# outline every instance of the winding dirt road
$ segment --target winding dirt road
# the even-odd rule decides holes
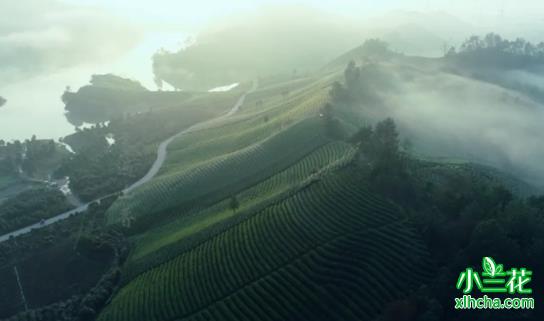
[[[213,127],[214,123],[234,115],[240,108],[244,104],[246,96],[256,90],[258,83],[254,80],[252,88],[241,96],[233,107],[226,113],[215,118],[198,123],[168,138],[160,143],[157,152],[157,157],[148,172],[139,180],[123,190],[121,191],[126,194],[130,192],[142,185],[148,182],[156,176],[167,157],[167,149],[170,143],[181,136],[195,131]],[[8,240],[13,237],[28,233],[35,229],[39,229],[63,220],[73,215],[77,215],[86,211],[91,203],[99,201],[117,193],[112,193],[84,204],[71,210],[57,215],[48,219],[0,236],[0,243]]]

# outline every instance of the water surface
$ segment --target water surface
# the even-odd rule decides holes
[[[110,63],[91,63],[18,81],[8,85],[0,86],[0,96],[5,97],[8,101],[0,110],[0,138],[7,141],[15,139],[24,140],[35,135],[39,138],[57,139],[75,131],[74,126],[67,121],[64,115],[64,105],[60,98],[68,85],[73,91],[88,83],[92,74],[113,73],[120,76],[138,80],[146,87],[153,90],[157,88],[153,80],[151,56],[160,48],[172,50],[181,48],[186,37],[179,33],[169,32],[149,32],[137,46]]]

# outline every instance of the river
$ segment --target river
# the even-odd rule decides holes
[[[159,49],[175,50],[183,47],[186,36],[180,33],[168,32],[150,32],[143,37],[139,44],[120,57],[109,63],[89,63],[47,74],[37,76],[0,87],[0,96],[7,98],[7,104],[0,108],[0,138],[7,141],[15,139],[24,140],[34,135],[42,139],[48,138],[57,139],[75,131],[74,126],[67,121],[64,115],[64,106],[60,98],[68,85],[73,91],[88,83],[92,74],[113,73],[120,76],[138,80],[146,87],[153,90],[157,88],[153,80],[151,56]]]

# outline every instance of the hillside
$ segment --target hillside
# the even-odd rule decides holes
[[[122,198],[107,212],[111,222],[137,219],[144,213],[150,219],[156,222],[155,213],[166,215],[174,209],[190,210],[192,207],[209,205],[258,182],[287,167],[327,141],[322,125],[323,121],[316,116],[322,106],[327,94],[320,81],[294,90],[289,97],[284,97],[278,92],[270,96],[282,96],[281,102],[270,101],[256,110],[249,110],[254,99],[252,95],[259,95],[260,90],[248,96],[239,116],[221,122],[210,128],[183,136],[172,142],[165,164],[157,178],[132,193]],[[275,113],[267,117],[265,111],[270,108]],[[316,96],[316,90],[321,92]]]
[[[489,81],[475,76],[478,70],[456,62],[459,58],[428,58],[404,56],[392,53],[379,55],[368,54],[368,44],[347,53],[328,66],[326,70],[337,69],[345,62],[352,60],[356,63],[351,68],[351,74],[343,77],[347,83],[345,92],[337,90],[334,104],[340,113],[347,115],[346,119],[361,123],[372,124],[386,117],[392,117],[398,125],[403,140],[408,141],[412,152],[423,158],[452,159],[462,159],[495,167],[539,187],[544,177],[540,161],[544,156],[541,152],[540,142],[543,138],[538,124],[544,119],[544,105],[524,88],[529,88],[530,75],[522,70],[514,69],[505,66],[487,71],[487,75],[498,74],[502,75]],[[536,68],[532,76],[535,82],[541,75]],[[501,79],[510,83],[517,83],[517,86],[503,85]]]
[[[508,108],[503,96],[505,90],[448,72],[445,60],[410,57],[389,52],[382,42],[375,41],[339,57],[319,73],[307,77],[281,76],[261,79],[259,88],[247,98],[238,114],[211,127],[176,139],[169,147],[167,160],[155,179],[118,200],[106,213],[109,224],[121,224],[135,244],[123,268],[121,288],[113,300],[99,316],[99,320],[236,320],[240,319],[297,320],[357,320],[378,318],[398,304],[431,304],[423,289],[416,299],[426,303],[415,303],[405,297],[424,284],[435,287],[436,265],[446,265],[436,247],[442,241],[427,230],[432,224],[424,213],[438,208],[441,217],[456,229],[462,224],[476,230],[480,221],[463,222],[464,218],[448,216],[452,206],[469,206],[468,199],[489,198],[483,206],[496,213],[502,186],[507,186],[520,195],[531,195],[536,189],[512,175],[471,161],[478,160],[478,155],[457,162],[447,156],[464,157],[456,147],[472,148],[468,140],[458,144],[445,143],[451,135],[444,126],[432,136],[421,125],[416,129],[410,121],[414,118],[424,119],[430,108],[447,109],[448,92],[453,88],[463,91],[472,109],[494,98]],[[393,114],[403,136],[416,142],[411,153],[417,157],[407,168],[405,181],[394,188],[370,171],[358,149],[334,136],[331,127],[342,126],[340,134],[347,137],[363,124],[371,124]],[[369,88],[352,87],[343,62],[358,58],[360,65],[358,80]],[[465,190],[470,196],[446,200],[460,183],[482,187]],[[456,251],[466,243],[473,244],[470,234],[463,234],[450,251]],[[347,96],[338,96],[336,81],[344,83]],[[423,88],[432,88],[437,93],[422,97]],[[429,307],[416,313],[438,313]],[[332,102],[332,120],[326,105],[327,101]],[[377,279],[389,281],[379,285],[373,283]],[[404,278],[399,279],[397,271],[402,269]],[[402,110],[402,104],[411,110],[410,114]],[[395,170],[378,175],[396,175]],[[401,199],[393,190],[403,190]],[[493,159],[482,163],[501,164]],[[459,108],[460,118],[465,117],[464,110]],[[349,96],[356,88],[358,96]]]
[[[198,320],[204,317],[211,317],[216,320],[234,320],[252,315],[256,319],[284,320],[319,319],[325,316],[329,320],[360,320],[374,316],[381,310],[377,307],[397,298],[427,279],[432,274],[427,251],[413,228],[390,204],[357,187],[357,183],[341,172],[326,176],[289,197],[262,210],[216,234],[212,232],[207,238],[193,243],[176,257],[137,276],[125,285],[98,320]],[[363,290],[378,280],[390,280],[402,270],[406,281],[379,285],[372,290],[383,294],[379,297]],[[134,305],[144,299],[146,305]],[[348,258],[341,253],[350,253]],[[323,306],[324,299],[329,303]]]
[[[176,318],[190,319],[213,314],[215,319],[239,318],[249,306],[242,299],[251,295],[261,308],[252,307],[254,318],[259,318],[288,298],[290,303],[270,316],[271,320],[298,319],[324,313],[331,319],[359,319],[378,315],[381,311],[378,306],[401,297],[412,287],[433,275],[429,255],[411,223],[394,206],[373,193],[357,178],[350,174],[349,164],[353,161],[355,150],[348,144],[335,141],[329,137],[323,111],[332,77],[311,80],[261,81],[261,87],[248,97],[239,115],[223,124],[179,138],[171,144],[165,166],[156,179],[117,201],[107,213],[108,221],[123,223],[136,243],[123,269],[123,287],[109,306],[100,316],[99,320],[168,320]],[[394,270],[403,268],[394,264],[384,271],[381,263],[408,251],[413,264],[406,272],[412,276],[404,284],[395,286],[385,285],[380,291],[388,294],[378,299],[356,289],[355,284],[362,286],[372,281],[363,271],[370,267],[385,278],[390,278]],[[192,294],[196,301],[180,301],[177,295],[168,294],[170,289]],[[158,294],[144,305],[134,307],[133,303],[149,296],[142,290]],[[355,250],[360,253],[345,262],[338,253]],[[279,302],[268,301],[269,292],[281,293]],[[319,308],[326,296],[332,302],[325,311]],[[159,278],[166,283],[154,282],[155,287],[148,287],[148,278]],[[303,282],[295,288],[289,284],[295,278]],[[379,251],[378,241],[391,238]],[[232,257],[244,253],[245,259]],[[216,263],[201,265],[202,260]],[[179,270],[189,274],[171,274]],[[193,271],[188,266],[200,267]],[[323,282],[330,285],[321,289]]]
[[[70,145],[76,153],[56,171],[56,175],[71,177],[70,186],[74,192],[84,200],[91,200],[97,197],[120,191],[144,176],[156,157],[158,145],[169,137],[196,124],[219,116],[230,110],[237,101],[242,93],[248,89],[246,83],[233,90],[226,92],[192,94],[171,92],[150,92],[153,96],[152,103],[154,108],[149,110],[111,119],[104,123],[97,124],[91,128],[85,128],[63,138],[63,142]],[[123,91],[115,90],[115,97],[124,97]],[[101,97],[93,95],[93,100]],[[114,143],[110,144],[112,138]]]
[[[93,75],[89,84],[80,88],[75,92],[69,90],[65,91],[62,97],[67,112],[66,116],[71,123],[79,127],[83,122],[92,123],[104,122],[116,118],[118,118],[133,114],[149,112],[157,108],[170,108],[179,106],[182,102],[199,95],[195,93],[185,92],[167,92],[149,91],[137,82],[119,77],[114,75]]]
[[[114,192],[106,204],[98,200],[77,220],[65,223],[78,225],[65,241],[88,244],[114,249],[115,263],[88,260],[78,254],[74,265],[89,264],[86,288],[102,274],[106,281],[68,308],[81,320],[116,321],[228,320],[353,320],[402,321],[480,319],[480,313],[462,315],[451,306],[459,271],[480,264],[483,255],[491,255],[509,266],[542,267],[544,236],[544,198],[535,195],[544,175],[538,161],[542,159],[540,123],[544,114],[543,106],[522,91],[469,76],[466,67],[447,58],[414,57],[395,52],[384,41],[373,39],[324,63],[311,73],[280,72],[258,78],[258,87],[239,100],[248,88],[248,82],[227,93],[149,92],[133,81],[109,77],[93,79],[93,84],[74,95],[83,98],[85,92],[107,105],[116,97],[126,97],[119,110],[129,113],[152,103],[153,111],[129,114],[64,138],[77,152],[59,171],[72,177],[74,190],[89,198]],[[159,143],[167,140],[164,162],[152,179],[129,189],[124,189],[150,168]],[[16,316],[12,320],[57,320],[62,309],[45,309]],[[19,296],[6,301],[6,311],[21,310]],[[2,284],[16,289],[9,263]],[[535,320],[540,310],[529,311],[523,320]],[[243,103],[237,111],[227,112],[237,100]],[[544,285],[535,278],[534,289]],[[105,137],[116,138],[112,146]]]
[[[219,21],[215,25],[200,33],[195,43],[176,52],[161,50],[153,56],[153,70],[157,78],[183,90],[203,90],[236,82],[249,80],[272,75],[305,75],[347,49],[358,43],[361,39],[360,28],[354,25],[340,25],[335,17],[317,10],[311,10],[295,5],[284,8],[261,10],[244,19],[232,18],[226,21]],[[309,38],[309,34],[317,35]]]

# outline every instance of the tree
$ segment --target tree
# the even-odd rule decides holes
[[[372,126],[363,126],[354,134],[348,139],[348,142],[358,147],[358,153],[365,153],[369,152],[370,148],[373,144],[372,142],[374,133]]]
[[[360,78],[360,69],[358,68],[353,60],[351,60],[348,64],[348,65],[344,73],[345,78],[348,89],[355,88],[356,88],[359,82]]]
[[[392,118],[388,118],[378,123],[377,123],[374,129],[370,126],[366,126],[359,129],[348,141],[351,143],[359,146],[359,151],[365,154],[376,163],[396,163],[396,161],[400,159],[400,154],[399,144],[400,146],[399,134],[396,128],[396,125]],[[399,164],[390,164],[394,166]]]
[[[334,107],[328,102],[323,108],[320,116],[324,118],[326,134],[331,138],[334,139],[344,139],[344,133],[339,120],[335,118],[333,113]]]
[[[375,189],[388,195],[396,200],[401,201],[407,200],[411,197],[413,190],[412,184],[408,178],[406,167],[407,162],[399,147],[399,135],[394,122],[390,117],[376,124],[375,128],[369,127],[363,127],[348,140],[358,146],[358,151],[364,160],[366,165],[370,166],[369,178]]]
[[[392,118],[388,118],[378,123],[375,127],[374,134],[374,144],[373,148],[375,148],[376,156],[383,161],[391,161],[395,159],[399,156],[399,135],[396,128],[396,125]]]
[[[540,195],[542,196],[533,196],[529,197],[527,201],[530,206],[540,211],[544,211],[544,195]]]
[[[378,39],[367,39],[362,46],[362,50],[363,54],[369,58],[374,59],[378,59],[382,60],[390,57],[394,54],[391,50],[390,52],[388,43],[382,40]]]
[[[348,91],[344,88],[340,82],[336,81],[332,84],[329,94],[334,102],[344,102],[348,101],[349,97],[349,95]]]
[[[501,185],[502,186],[498,186],[493,189],[493,195],[500,207],[503,212],[505,208],[514,198],[512,192],[503,186]]]
[[[232,196],[230,199],[229,208],[234,212],[238,209],[240,205],[238,200],[236,196]]]

